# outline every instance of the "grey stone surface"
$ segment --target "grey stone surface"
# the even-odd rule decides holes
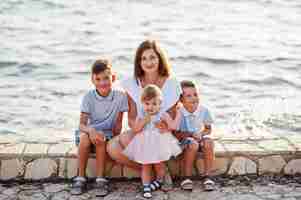
[[[69,199],[70,194],[68,194],[70,193],[66,191],[62,191],[60,192],[54,193],[52,196],[51,200],[65,200]]]
[[[20,174],[22,173],[22,164],[19,159],[11,159],[9,160],[2,160],[1,165],[0,178],[3,180],[14,178],[15,178]]]
[[[247,158],[243,157],[235,157],[228,172],[229,175],[234,175],[251,174],[256,174],[257,170],[257,166],[255,162]]]
[[[278,155],[274,155],[276,156],[270,156],[259,159],[259,174],[272,173],[280,173],[280,172],[286,164],[285,160],[280,156]]]
[[[297,160],[293,160],[289,161],[287,165],[285,166],[284,171],[285,174],[293,175],[297,173],[301,173],[301,159],[295,159]]]
[[[20,190],[18,187],[12,187],[8,188],[1,192],[1,194],[8,195],[9,196],[13,196],[17,194]]]
[[[37,159],[32,162],[28,163],[26,167],[25,178],[26,179],[36,179],[34,180],[40,179],[47,178],[56,174],[57,169],[57,165],[55,161],[51,159]]]
[[[227,171],[229,163],[229,159],[227,158],[216,158],[214,161],[212,172],[212,175],[218,175],[225,174]],[[203,159],[200,159],[196,160],[196,167],[200,173],[203,173],[204,171],[204,161]]]
[[[37,190],[24,190],[26,191],[22,191],[18,193],[18,197],[19,199],[34,200],[47,200],[47,195],[43,193],[41,192],[43,191]]]
[[[63,156],[67,155],[67,154],[74,146],[74,144],[72,143],[58,143],[60,144],[55,144],[50,146],[48,150],[48,156]]]
[[[283,184],[258,182],[259,179],[248,181],[252,184],[245,186],[242,177],[238,180],[232,180],[235,183],[231,186],[220,186],[230,184],[231,180],[232,179],[224,180],[222,185],[222,179],[218,179],[216,190],[212,192],[205,192],[202,187],[202,182],[198,181],[194,181],[194,188],[192,192],[184,191],[179,188],[179,183],[176,183],[176,187],[172,191],[168,192],[157,191],[153,193],[153,200],[205,200],[209,199],[216,200],[265,200],[300,199],[301,195],[301,184],[296,182],[293,184]],[[103,198],[95,198],[95,190],[90,189],[82,195],[76,196],[71,196],[69,192],[69,185],[64,183],[27,184],[17,185],[9,187],[9,186],[4,187],[0,184],[0,188],[6,188],[0,192],[0,200],[9,199],[26,199],[33,200],[37,199],[42,200],[46,199],[53,200],[85,200],[92,199],[115,200],[124,200],[143,199],[141,195],[141,183],[137,181],[117,182],[112,183],[112,192],[107,196]],[[291,182],[294,180],[286,179],[286,181]]]
[[[46,156],[47,150],[49,146],[48,144],[26,144],[26,146],[24,154],[25,156],[29,156],[33,157],[38,156]]]
[[[69,189],[69,186],[66,184],[53,184],[47,183],[49,184],[44,184],[43,187],[44,187],[44,191],[47,193],[56,193]]]
[[[78,163],[77,159],[71,158],[61,158],[60,161],[59,172],[59,176],[65,178],[71,178],[77,175],[77,163]]]
[[[6,157],[10,158],[13,157],[13,158],[17,157],[22,156],[22,152],[24,151],[25,145],[24,143],[19,143],[21,144],[12,144],[6,145],[2,148],[0,150],[0,157],[3,158],[8,158]]]

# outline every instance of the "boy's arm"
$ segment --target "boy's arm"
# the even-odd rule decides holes
[[[194,134],[193,137],[198,140],[202,139],[203,138],[210,135],[212,130],[212,128],[211,124],[205,124],[204,127],[204,129],[198,133]]]
[[[193,133],[189,132],[187,132],[176,130],[178,131],[174,131],[172,132],[175,137],[180,141],[186,138],[191,137],[192,137]]]
[[[80,115],[80,122],[79,127],[80,131],[85,133],[88,134],[89,134],[89,133],[91,130],[91,128],[87,126],[89,117],[89,113],[87,113],[81,112]]]
[[[117,116],[116,123],[115,121],[115,126],[114,126],[112,131],[113,135],[114,136],[119,135],[121,133],[122,127],[123,116],[123,112],[119,112]]]
[[[205,135],[210,135],[212,131],[212,127],[211,124],[206,124],[205,123],[204,128],[201,133],[202,133],[203,137]]]
[[[103,135],[97,134],[97,132],[94,127],[89,127],[87,126],[89,115],[88,113],[81,112],[80,117],[80,123],[79,128],[81,132],[86,133],[89,137],[92,143],[94,144],[98,144],[104,141],[104,137],[105,137],[103,133],[101,132],[99,132]]]

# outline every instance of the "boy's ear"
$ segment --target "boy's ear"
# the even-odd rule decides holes
[[[180,101],[183,101],[183,94],[181,94],[180,97]]]
[[[112,82],[114,82],[117,78],[117,77],[116,73],[112,73]]]

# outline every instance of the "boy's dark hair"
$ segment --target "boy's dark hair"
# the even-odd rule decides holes
[[[182,89],[188,87],[197,88],[197,87],[194,81],[188,80],[185,80],[181,81],[180,85],[181,83],[181,87]]]
[[[110,62],[108,61],[110,60],[104,59],[99,59],[97,60],[96,60],[92,66],[91,71],[92,75],[94,74],[98,74],[107,70],[110,72],[111,72],[112,66]]]

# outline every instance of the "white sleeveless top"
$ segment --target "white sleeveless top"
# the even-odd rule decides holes
[[[165,112],[171,108],[173,106],[174,106],[179,99],[182,92],[180,84],[174,76],[171,76],[166,79],[162,88],[161,89],[163,98],[161,106],[160,113],[161,114]],[[137,108],[137,116],[141,116],[143,111],[143,109],[142,104],[140,99],[142,91],[142,87],[140,83],[140,81],[138,81],[133,77],[129,78],[121,81],[121,85],[133,100],[136,104]]]

